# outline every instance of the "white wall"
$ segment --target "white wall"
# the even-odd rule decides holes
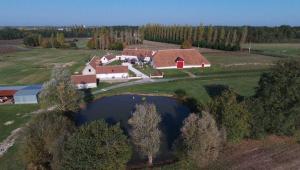
[[[116,56],[117,59],[124,61],[125,59],[132,60],[130,59],[134,59],[138,60],[138,58],[139,57],[135,56],[121,55],[120,56]]]
[[[104,64],[105,64],[109,61],[105,56],[101,58],[101,62]]]
[[[113,73],[111,74],[98,74],[96,75],[97,79],[101,80],[99,81],[104,80],[113,80],[124,79],[128,79],[128,73]]]
[[[88,63],[84,69],[83,68],[82,75],[95,75],[96,74],[96,70],[89,64]]]
[[[184,65],[184,68],[202,68],[202,65]],[[177,66],[171,66],[167,67],[155,67],[153,68],[160,69],[177,69]],[[211,67],[211,64],[205,64],[204,67]]]
[[[76,84],[76,87],[79,89],[83,89],[96,88],[97,87],[97,83],[88,83],[84,84]]]

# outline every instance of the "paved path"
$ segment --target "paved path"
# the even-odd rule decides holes
[[[135,73],[137,77],[142,77],[142,79],[149,79],[151,78],[147,75],[143,73],[137,69],[132,66],[132,64],[128,63],[124,63],[121,65],[125,65],[129,67],[127,68],[134,73],[134,75]]]

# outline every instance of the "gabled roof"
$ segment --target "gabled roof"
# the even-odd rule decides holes
[[[153,57],[153,63],[155,67],[167,67],[176,66],[176,61],[179,57],[180,58],[185,61],[184,62],[185,65],[195,65],[210,64],[208,61],[198,50],[194,49],[171,49],[167,50],[159,50]]]
[[[95,67],[102,65],[100,57],[96,56],[95,56],[90,60],[89,64],[95,69],[97,68]]]
[[[72,75],[71,77],[71,81],[75,84],[84,84],[91,83],[95,83],[97,82],[96,77],[96,75]]]
[[[154,51],[146,49],[124,49],[122,53],[122,55],[132,56],[143,57],[152,57],[154,53]]]
[[[119,73],[128,73],[128,66],[120,66],[116,65],[118,66],[100,66],[96,67],[96,74],[104,74]]]

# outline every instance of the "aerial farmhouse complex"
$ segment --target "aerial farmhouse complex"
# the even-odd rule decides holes
[[[78,89],[96,88],[99,82],[123,81],[127,81],[130,79],[129,70],[136,74],[136,78],[141,78],[141,79],[146,77],[150,78],[157,77],[163,78],[163,73],[162,76],[158,75],[154,76],[153,75],[147,76],[148,75],[141,76],[142,73],[133,66],[136,65],[147,65],[155,70],[172,69],[200,68],[205,68],[211,66],[210,62],[196,49],[175,49],[157,50],[139,49],[124,49],[121,54],[117,55],[108,54],[101,57],[95,56],[88,62],[82,71],[81,75],[73,75],[72,78],[73,83],[77,86]],[[119,64],[121,65],[111,65],[109,64],[115,61],[120,61]]]

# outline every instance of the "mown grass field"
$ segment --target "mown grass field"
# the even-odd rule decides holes
[[[242,46],[244,49],[248,49],[250,46],[252,50],[255,50],[252,52],[256,53],[278,57],[284,57],[299,58],[300,56],[300,43],[254,43],[250,44],[245,44]]]
[[[27,84],[42,83],[48,80],[52,70],[55,65],[61,64],[68,67],[72,73],[75,72],[79,72],[84,68],[85,64],[92,56],[97,55],[104,55],[106,52],[102,50],[88,50],[80,49],[76,50],[70,49],[42,49],[37,48],[30,50],[26,51],[3,54],[0,55],[0,85],[10,85]]]
[[[25,123],[30,119],[30,113],[33,111],[38,110],[39,106],[37,105],[0,105],[0,141],[3,141],[6,137],[10,135],[11,131],[19,127]],[[11,122],[11,124],[5,124],[9,122]]]

